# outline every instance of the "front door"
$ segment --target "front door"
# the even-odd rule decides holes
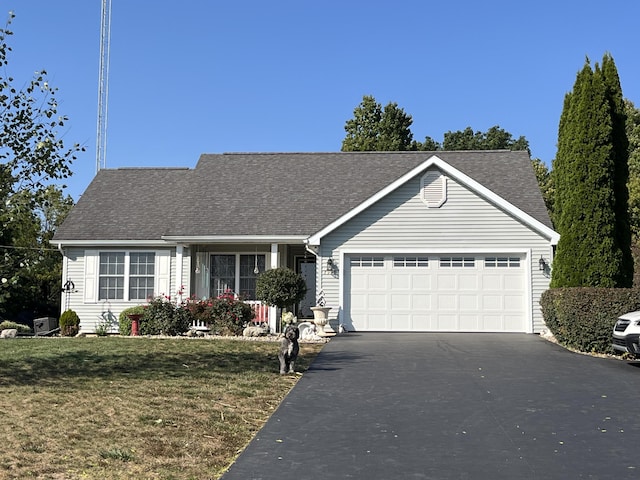
[[[299,318],[313,318],[313,313],[310,308],[316,304],[316,266],[315,257],[312,258],[300,257],[296,259],[296,270],[305,280],[307,291],[306,295],[300,303],[298,304],[296,313]]]

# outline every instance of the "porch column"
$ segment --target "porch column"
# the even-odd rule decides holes
[[[176,272],[175,276],[176,284],[176,300],[178,304],[182,303],[183,297],[183,267],[184,249],[184,245],[176,245]]]
[[[270,269],[274,269],[279,267],[279,245],[276,243],[271,243]],[[277,307],[269,307],[269,326],[271,331],[275,332],[278,330]]]

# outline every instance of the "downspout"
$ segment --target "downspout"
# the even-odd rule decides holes
[[[317,278],[319,278],[319,283],[317,280],[316,298],[320,292],[322,292],[323,277],[322,272],[322,266],[319,260],[320,256],[317,251],[312,248],[309,244],[308,238],[304,240],[305,250],[312,254],[316,257],[316,268]],[[318,265],[320,265],[319,276],[318,273]],[[317,301],[317,297],[315,300]]]

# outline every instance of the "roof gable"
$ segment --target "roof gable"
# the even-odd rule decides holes
[[[461,171],[444,161],[437,155],[432,155],[430,158],[364,201],[358,206],[334,221],[310,237],[307,242],[312,245],[319,245],[322,238],[350,220],[404,184],[433,166],[465,186],[480,196],[521,221],[540,234],[548,238],[552,244],[557,243],[559,236],[554,230],[529,214],[523,211]]]

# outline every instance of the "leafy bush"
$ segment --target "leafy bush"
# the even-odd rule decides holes
[[[80,320],[76,312],[70,309],[69,309],[62,313],[59,320],[59,324],[61,335],[66,336],[75,336],[79,330]]]
[[[217,298],[208,300],[187,303],[187,307],[195,319],[204,323],[216,334],[223,335],[240,335],[247,324],[254,316],[254,312],[250,305],[234,297],[233,293],[226,293]]]
[[[183,306],[174,304],[163,297],[156,297],[149,302],[144,308],[144,314],[141,320],[140,327],[140,333],[143,335],[167,335],[171,336],[178,335],[187,332],[192,322],[193,318],[189,310]]]
[[[134,306],[124,309],[120,314],[118,319],[119,323],[119,333],[122,335],[131,335],[131,319],[127,316],[130,314],[143,314],[145,310],[143,306]]]
[[[545,323],[558,341],[563,345],[583,352],[596,353],[611,353],[611,342],[612,330],[618,316],[631,311],[640,310],[640,291],[636,289],[618,288],[558,288],[545,291],[541,296],[540,303]]]
[[[287,268],[277,268],[266,271],[259,275],[256,281],[256,298],[262,301],[268,305],[277,307],[282,309],[292,307],[303,299],[307,290],[306,283],[303,277],[292,270]]]
[[[29,333],[33,330],[27,325],[21,324],[11,321],[5,320],[0,323],[0,331],[4,329],[15,329],[20,333]]]

